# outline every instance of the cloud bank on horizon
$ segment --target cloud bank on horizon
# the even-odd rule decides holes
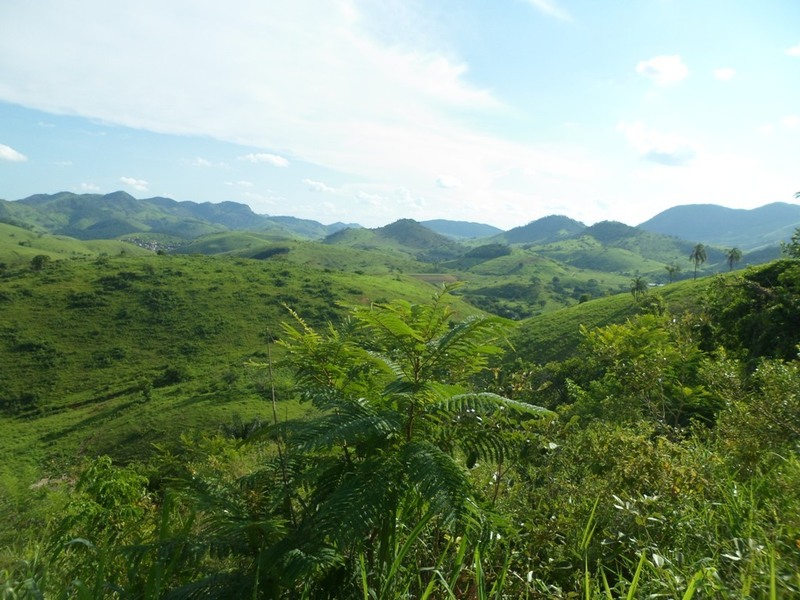
[[[800,32],[800,4],[769,0],[758,3],[694,2],[687,0],[621,0],[610,5],[579,0],[357,0],[297,0],[292,3],[159,1],[42,0],[2,3],[0,13],[0,196],[11,200],[42,191],[110,192],[118,189],[185,200],[247,202],[257,212],[377,226],[403,217],[478,221],[509,228],[549,214],[563,214],[590,223],[609,218],[634,225],[675,204],[706,202],[744,208],[790,199],[800,184]]]

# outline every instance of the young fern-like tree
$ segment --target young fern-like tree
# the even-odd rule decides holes
[[[447,301],[450,288],[446,288],[428,304],[398,302],[355,308],[342,326],[319,333],[294,314],[294,323],[285,325],[282,344],[288,365],[294,370],[299,389],[318,411],[313,418],[288,422],[267,431],[282,438],[297,464],[305,464],[295,479],[303,483],[292,490],[298,524],[283,541],[284,557],[318,552],[322,548],[337,558],[324,570],[325,586],[363,587],[379,598],[422,594],[424,589],[408,589],[422,582],[420,568],[432,566],[445,553],[446,540],[459,535],[477,542],[488,517],[466,467],[477,460],[500,461],[512,449],[495,417],[515,415],[520,419],[550,416],[544,409],[471,389],[470,378],[485,368],[489,357],[501,351],[499,345],[509,325],[497,317],[475,316],[457,322]],[[418,556],[430,560],[429,564],[413,566],[410,549],[424,539],[430,542]],[[425,584],[434,576],[429,572]]]

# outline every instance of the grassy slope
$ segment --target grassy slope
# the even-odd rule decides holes
[[[578,303],[581,296],[595,297],[629,290],[630,277],[616,273],[609,273],[570,266],[539,254],[536,250],[514,247],[509,255],[483,261],[464,259],[445,264],[447,270],[467,282],[463,292],[483,308],[510,317],[515,313],[524,316],[554,311]]]
[[[584,326],[589,329],[622,322],[638,312],[639,307],[630,294],[620,294],[594,300],[531,318],[520,324],[512,339],[516,352],[514,356],[508,355],[508,359],[519,358],[522,362],[543,364],[552,361],[565,359],[581,340],[580,327]],[[703,292],[709,280],[699,279],[670,284],[653,290],[650,294],[659,294],[664,300],[668,310],[677,315],[694,309],[701,300]]]
[[[43,234],[4,223],[0,223],[0,261],[12,266],[29,263],[33,256],[43,254],[55,259],[97,256],[101,254],[114,255],[125,254],[137,256],[149,255],[151,252],[131,244],[117,240],[97,240],[83,241],[65,236]]]
[[[206,255],[225,254],[245,254],[256,251],[277,239],[291,239],[291,235],[287,232],[249,232],[236,231],[216,233],[200,237],[189,242],[172,251],[173,254],[202,254]]]
[[[436,288],[410,275],[361,274],[319,269],[282,260],[260,261],[219,257],[150,256],[145,258],[125,257],[53,262],[38,274],[22,268],[0,277],[0,393],[5,413],[0,422],[0,476],[31,478],[75,460],[80,454],[110,453],[125,460],[149,453],[152,443],[165,443],[198,428],[213,429],[231,421],[236,413],[244,419],[269,415],[255,380],[264,376],[243,365],[251,357],[264,362],[267,335],[280,336],[280,323],[289,319],[284,302],[314,325],[342,314],[337,302],[362,303],[383,298],[428,299]],[[278,379],[282,410],[299,410],[291,400],[291,390]],[[468,305],[460,306],[465,313],[474,312]]]

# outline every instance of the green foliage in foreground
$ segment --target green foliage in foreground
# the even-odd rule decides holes
[[[261,426],[242,429],[237,439],[224,435],[184,436],[181,448],[152,457],[145,464],[117,465],[105,458],[89,460],[75,481],[55,482],[39,491],[38,507],[56,513],[47,520],[40,512],[27,523],[45,523],[38,538],[19,539],[0,566],[5,597],[166,598],[198,597],[305,598],[791,598],[800,594],[800,329],[795,326],[800,290],[797,261],[786,260],[704,285],[704,310],[676,314],[677,302],[650,302],[628,317],[597,327],[585,323],[573,353],[547,363],[522,360],[531,349],[517,345],[514,367],[497,361],[510,325],[498,318],[452,318],[445,295],[428,302],[392,302],[355,308],[333,326],[310,324],[300,314],[283,328],[280,361],[262,356],[261,367],[268,374],[284,368],[313,410],[303,417],[284,419],[267,408]],[[774,347],[758,335],[764,313],[774,322]],[[281,402],[281,388],[274,389],[273,408]]]

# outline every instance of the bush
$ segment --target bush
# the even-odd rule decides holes
[[[46,255],[35,255],[31,260],[31,269],[35,271],[40,271],[50,262],[51,258]]]

